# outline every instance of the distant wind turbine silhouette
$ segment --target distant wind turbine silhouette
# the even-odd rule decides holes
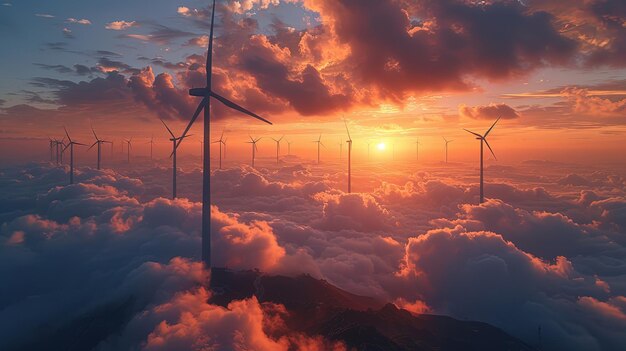
[[[127,162],[130,163],[130,150],[132,146],[132,137],[129,139],[124,139],[124,143],[125,141],[127,144]]]
[[[191,135],[182,136],[180,137],[176,137],[171,130],[164,121],[160,119],[163,124],[171,136],[170,140],[173,144],[173,150],[170,156],[173,161],[173,175],[172,179],[173,183],[172,190],[172,197],[174,200],[177,196],[177,185],[176,181],[177,171],[177,150],[176,145],[179,140],[183,138],[191,136]]]
[[[79,143],[71,139],[66,128],[64,127],[65,132],[67,137],[69,141],[67,145],[65,146],[64,150],[68,148],[69,146],[70,150],[70,184],[73,184],[74,174],[74,162],[73,153],[74,145],[88,146],[85,144]]]
[[[252,160],[251,165],[254,169],[255,165],[256,150],[257,152],[258,150],[257,145],[256,145],[258,141],[262,139],[262,137],[255,139],[250,136],[249,136],[251,141],[246,142],[246,143],[252,144]]]
[[[344,122],[348,136],[348,140],[346,141],[348,145],[348,193],[351,193],[351,157],[352,141],[347,124],[347,123],[344,119]]]
[[[99,139],[95,132],[93,128],[92,127],[92,131],[94,136],[96,140],[88,149],[89,150],[95,146],[97,145],[97,169],[100,170],[101,168],[101,145],[104,143],[112,143],[109,141]]]
[[[420,146],[419,138],[416,138],[416,143],[415,141],[416,147],[416,161],[419,161],[419,144]]]
[[[272,138],[276,143],[276,163],[279,164],[280,145],[281,140],[284,138],[284,137],[284,135],[277,139]]]
[[[443,138],[445,142],[445,163],[448,163],[448,144],[454,141],[455,140],[447,140],[444,136]]]
[[[191,96],[203,97],[182,136],[184,138],[202,110],[204,110],[204,144],[203,167],[202,219],[202,260],[206,268],[211,268],[211,205],[210,182],[210,105],[211,96],[216,99],[228,107],[241,112],[269,124],[273,124],[267,120],[219,95],[212,90],[212,72],[213,40],[215,9],[215,0],[212,1],[212,9],[206,66],[206,87],[200,88],[193,88],[188,91]],[[182,137],[176,146],[179,147],[182,141]]]
[[[483,143],[486,144],[494,158],[497,160],[495,154],[487,141],[487,137],[490,132],[495,126],[498,121],[499,121],[500,117],[498,117],[491,127],[486,131],[484,135],[479,134],[471,131],[467,129],[464,130],[476,136],[476,140],[480,140],[480,203],[484,203],[484,193],[483,172]]]
[[[223,147],[223,158],[225,161],[226,157],[226,143],[228,139],[228,137],[224,139],[222,143]]]
[[[53,139],[49,137],[49,141],[50,157],[50,162],[52,163],[54,159],[54,147],[55,143],[54,139]]]
[[[60,164],[62,165],[64,164],[63,160],[65,149],[66,151],[65,137],[63,137],[63,138],[60,142],[59,147],[60,145],[60,155],[59,160],[60,158]]]
[[[153,149],[154,139],[153,134],[150,139],[147,143],[151,144],[150,145],[150,160],[154,159],[153,158]]]
[[[53,143],[55,149],[56,159],[56,164],[58,167],[60,160],[60,147],[64,147],[64,143],[55,138],[56,139],[52,139],[52,143]]]
[[[287,140],[286,141],[288,144],[288,155],[291,155],[291,150],[290,152],[292,142]]]
[[[325,147],[321,141],[322,134],[321,136],[321,133],[318,139],[319,140],[314,140],[313,142],[318,144],[317,147],[317,164],[320,164],[320,146],[323,146],[325,149]]]
[[[225,142],[223,138],[224,134],[224,131],[222,131],[222,133],[219,139],[219,140],[211,142],[214,143],[219,143],[219,169],[222,169],[222,146]]]

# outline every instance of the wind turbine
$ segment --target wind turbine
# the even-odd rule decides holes
[[[153,160],[153,150],[154,138],[152,134],[150,141],[146,142],[150,144],[150,160]]]
[[[416,143],[415,141],[416,147],[416,161],[419,161],[419,146],[420,144],[419,139],[420,138],[416,137]]]
[[[173,194],[172,197],[174,200],[177,196],[177,187],[176,183],[177,169],[177,142],[181,139],[192,135],[180,136],[182,137],[176,137],[164,121],[160,119],[163,124],[171,136],[170,141],[174,142],[173,143],[173,150],[171,155],[173,162],[173,178],[172,176],[173,184],[172,190]]]
[[[219,155],[220,153],[219,160],[219,169],[222,169],[222,145],[225,143],[223,139],[224,133],[224,131],[223,131],[219,139],[219,140],[211,142],[214,143],[219,143]]]
[[[56,163],[57,167],[59,165],[60,157],[60,147],[64,146],[64,143],[55,138],[53,139],[51,139],[51,148],[52,148],[54,148],[54,153],[51,149],[51,154],[53,154],[53,152],[56,156]],[[63,139],[64,140],[65,136]]]
[[[445,163],[448,163],[448,144],[454,141],[455,140],[447,140],[444,136],[443,138],[445,142]]]
[[[252,162],[251,164],[253,168],[255,164],[256,151],[258,150],[256,143],[260,140],[263,138],[261,137],[255,139],[250,136],[249,136],[251,141],[245,142],[252,144]]]
[[[211,267],[211,205],[210,182],[210,105],[211,97],[215,98],[228,107],[241,112],[269,124],[273,124],[254,113],[236,104],[212,91],[212,72],[213,40],[215,9],[215,0],[213,0],[206,66],[206,86],[202,88],[193,88],[188,91],[191,96],[203,97],[182,136],[185,137],[189,130],[203,109],[204,111],[204,137],[203,182],[202,205],[202,260],[207,269]],[[182,139],[180,139],[176,147],[180,146]]]
[[[494,158],[497,160],[495,154],[487,141],[487,137],[490,132],[495,126],[498,121],[499,121],[500,117],[498,117],[491,127],[486,131],[484,135],[479,134],[466,129],[464,130],[476,136],[476,140],[480,140],[480,203],[484,203],[484,193],[483,172],[483,143],[486,144]]]
[[[225,161],[226,158],[226,143],[228,139],[229,138],[225,138],[222,143],[223,147],[223,157]]]
[[[52,163],[54,159],[54,150],[55,140],[49,137],[49,141],[50,157],[50,162]]]
[[[130,150],[132,146],[132,137],[129,139],[124,139],[124,143],[125,141],[127,144],[127,162],[130,163]]]
[[[79,143],[72,140],[69,135],[66,128],[64,127],[65,132],[67,137],[69,141],[67,145],[65,146],[64,150],[68,148],[69,146],[70,150],[70,184],[73,184],[74,172],[74,168],[73,149],[74,145],[78,145],[87,146],[86,144]]]
[[[280,145],[281,140],[284,138],[284,135],[277,139],[272,138],[276,143],[276,161],[278,165],[279,163]]]
[[[62,165],[64,164],[63,159],[64,153],[66,149],[66,145],[64,141],[65,137],[64,137],[59,144],[60,148],[60,164]]]
[[[292,142],[287,140],[286,140],[288,144],[288,155],[291,155],[291,151],[290,150]]]
[[[104,143],[112,143],[109,141],[99,139],[92,127],[92,131],[96,140],[89,148],[88,150],[89,150],[94,147],[93,146],[97,145],[97,169],[100,170],[101,168],[101,145]]]
[[[348,193],[351,193],[351,157],[352,141],[347,124],[347,123],[344,119],[344,122],[348,136],[348,140],[346,141],[348,145]]]
[[[321,136],[321,133],[318,139],[319,140],[314,140],[313,142],[318,144],[317,147],[317,164],[320,164],[320,146],[321,146],[325,147],[321,141],[322,134]]]

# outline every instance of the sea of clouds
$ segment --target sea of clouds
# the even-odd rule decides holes
[[[479,206],[474,164],[425,164],[413,167],[355,166],[352,195],[345,192],[345,172],[336,164],[317,166],[293,157],[277,166],[253,168],[234,164],[212,173],[212,221],[214,264],[235,269],[257,269],[270,274],[296,275],[306,273],[351,292],[383,299],[415,313],[445,314],[460,319],[485,321],[534,346],[538,341],[537,329],[541,327],[542,348],[549,350],[616,350],[626,344],[626,181],[621,171],[536,161],[507,166],[493,165],[487,168],[486,202]],[[266,350],[309,349],[344,349],[342,344],[289,331],[283,322],[284,307],[248,299],[233,302],[226,308],[207,303],[212,293],[205,282],[210,278],[199,262],[201,206],[199,202],[201,171],[193,166],[179,172],[179,199],[169,200],[170,169],[145,162],[132,169],[98,171],[88,167],[77,168],[75,185],[66,185],[69,169],[41,162],[0,169],[0,336],[0,349],[14,349],[33,341],[33,335],[49,335],[100,309],[124,305],[131,312],[111,335],[94,347],[99,350],[244,349]]]

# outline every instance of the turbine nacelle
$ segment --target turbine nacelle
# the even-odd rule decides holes
[[[189,89],[189,95],[192,96],[203,97],[210,96],[211,94],[210,90],[205,87],[203,88],[193,88]]]

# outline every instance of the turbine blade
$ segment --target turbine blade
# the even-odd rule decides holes
[[[479,134],[471,131],[467,129],[463,129],[466,131],[480,138],[481,138],[483,137]]]
[[[501,117],[498,117],[496,121],[493,124],[488,130],[485,134],[484,137],[488,137],[487,136],[490,132],[495,126],[497,122],[498,122]]]
[[[88,145],[82,143],[74,142],[75,145],[88,146]]]
[[[67,137],[71,144],[72,141],[70,137],[66,128],[64,126],[64,130]]]
[[[344,118],[344,122],[348,136],[349,136],[349,140],[351,140],[351,138],[347,124],[347,122]]]
[[[222,140],[224,135],[224,131],[222,131],[220,138],[220,140]]]
[[[203,99],[198,106],[195,112],[186,128],[183,133],[182,136],[183,137],[187,134],[189,130],[199,115],[203,108],[205,108],[209,97],[204,97]],[[176,149],[177,148],[179,147],[181,142],[182,142],[182,138],[176,145]],[[209,121],[205,121],[205,123],[209,123]]]
[[[212,63],[213,38],[214,28],[215,3],[215,0],[213,0],[211,19],[210,32],[207,54],[207,59],[205,68],[207,77],[207,89],[211,88]]]
[[[173,133],[163,120],[160,118],[159,118],[160,120],[166,128],[169,133],[172,137],[172,138],[176,138],[175,137]]]
[[[92,126],[92,131],[94,136],[96,140],[100,140],[99,139],[96,134],[94,129],[93,128]]]
[[[213,92],[211,92],[211,96],[212,96],[221,102],[228,107],[239,111],[250,116],[260,120],[271,125],[273,124],[269,121],[246,109],[223,97]]]
[[[483,138],[482,140],[483,140],[489,149],[493,156],[496,161],[497,159],[497,158],[494,152],[490,146],[486,139]]]
[[[95,142],[89,147],[87,151],[88,151],[94,147],[92,146],[94,146],[99,142],[97,141]]]

